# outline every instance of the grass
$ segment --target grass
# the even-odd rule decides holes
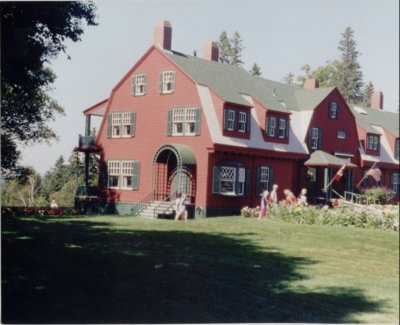
[[[192,220],[186,223],[161,220],[107,216],[89,217],[2,218],[2,322],[7,323],[212,323],[247,322],[356,323],[399,323],[399,233],[367,229],[287,224],[273,219],[261,220],[232,217]]]

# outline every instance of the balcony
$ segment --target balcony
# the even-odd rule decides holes
[[[86,152],[95,152],[100,151],[100,148],[97,147],[95,141],[95,136],[85,136],[79,135],[79,143],[78,147],[75,148],[75,151]]]

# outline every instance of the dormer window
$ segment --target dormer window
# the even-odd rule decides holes
[[[377,151],[379,147],[379,137],[376,135],[368,135],[367,140],[367,149],[370,150]]]
[[[229,131],[237,134],[229,133],[229,136],[241,136],[238,134],[244,135],[250,135],[250,112],[240,109],[230,107],[224,109],[224,122],[223,127],[225,131]]]
[[[337,102],[332,101],[329,105],[329,118],[333,119],[337,119],[338,117],[339,106]]]
[[[143,73],[137,73],[139,74],[135,74],[132,78],[132,85],[131,92],[133,96],[140,96],[145,95],[145,94],[147,90],[147,75]]]
[[[266,133],[267,137],[271,138],[288,139],[289,135],[289,123],[288,119],[283,117],[271,115],[268,115],[266,121]]]
[[[168,71],[164,71],[160,73],[159,88],[159,92],[163,94],[171,93],[174,92],[175,88],[175,75],[176,75],[175,71],[169,70]]]

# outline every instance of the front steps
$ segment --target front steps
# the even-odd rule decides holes
[[[172,214],[174,210],[174,202],[166,201],[152,201],[139,215],[139,216],[147,218],[158,218],[159,215],[168,214]]]

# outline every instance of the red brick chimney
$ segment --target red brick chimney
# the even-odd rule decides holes
[[[319,83],[317,79],[307,79],[304,81],[303,88],[308,89],[312,89],[319,88]]]
[[[379,92],[373,92],[372,96],[371,97],[371,108],[379,109],[382,110],[383,108],[383,101],[384,97],[382,92],[378,91]]]
[[[157,22],[154,28],[153,41],[153,45],[157,45],[166,50],[171,50],[172,36],[172,28],[170,22],[164,20],[162,21]]]
[[[203,52],[203,58],[209,60],[215,61],[218,62],[219,56],[219,51],[218,44],[215,42],[209,42],[205,44],[204,43]]]

